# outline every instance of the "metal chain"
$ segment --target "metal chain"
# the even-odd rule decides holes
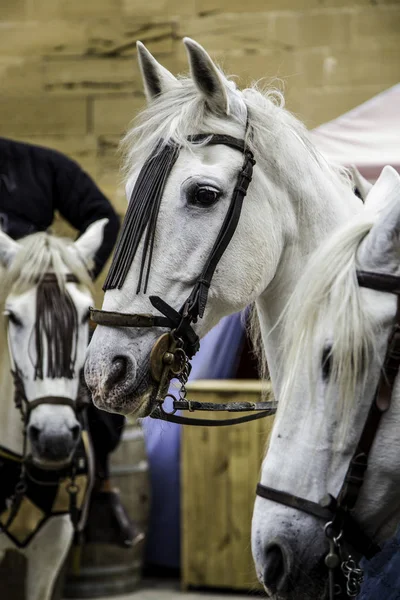
[[[346,580],[346,587],[347,595],[351,598],[358,596],[363,582],[364,576],[363,570],[359,568],[354,560],[350,554],[347,559],[341,563],[341,569]]]
[[[342,544],[343,530],[335,537],[332,527],[334,522],[330,521],[325,526],[325,534],[328,539],[330,548],[328,553],[325,558],[325,563],[329,570],[330,592],[330,600],[334,600],[335,596],[341,595],[341,588],[334,580],[334,573],[339,567],[346,581],[346,593],[348,598],[355,598],[359,594],[363,580],[363,570],[358,567],[356,562],[348,552],[346,552]]]
[[[181,371],[177,378],[181,385],[179,392],[179,396],[180,400],[186,400],[187,392],[186,385],[188,381],[191,369],[191,366],[188,357],[184,351],[180,356],[182,360],[182,366]]]

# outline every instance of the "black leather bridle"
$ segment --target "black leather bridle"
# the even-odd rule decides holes
[[[191,143],[204,143],[208,145],[224,145],[239,151],[243,154],[244,160],[235,185],[228,210],[212,249],[200,274],[189,296],[179,311],[157,296],[149,296],[150,304],[164,316],[148,314],[130,314],[91,309],[91,320],[98,325],[110,327],[157,327],[168,328],[170,332],[160,337],[153,348],[150,361],[152,378],[158,385],[156,400],[157,406],[150,415],[151,417],[181,424],[221,426],[250,421],[274,414],[276,410],[276,402],[252,402],[217,404],[193,402],[187,399],[185,386],[191,370],[190,360],[200,348],[200,340],[192,326],[198,319],[203,317],[207,302],[208,293],[216,267],[234,235],[240,216],[244,198],[251,180],[255,162],[253,154],[244,140],[238,139],[228,135],[214,134],[201,134],[188,137]],[[258,413],[232,419],[218,420],[190,419],[174,414],[179,410],[188,410],[192,412],[196,410],[241,412],[252,411]],[[169,383],[172,378],[176,378],[181,382],[180,399],[173,398],[173,413],[164,410],[163,403],[166,397]],[[165,186],[165,173],[162,182]],[[141,173],[137,180],[142,180]]]
[[[329,588],[330,600],[336,600],[354,597],[358,594],[362,581],[362,572],[346,548],[347,545],[359,556],[365,556],[368,560],[380,551],[380,547],[366,534],[362,530],[353,515],[354,508],[364,481],[369,455],[378,431],[382,416],[390,408],[394,384],[400,368],[400,277],[377,273],[358,271],[357,278],[360,286],[397,295],[397,311],[393,327],[390,334],[384,362],[371,406],[357,446],[349,465],[343,484],[337,498],[328,495],[318,503],[258,483],[256,491],[257,495],[269,500],[306,513],[326,522],[325,531],[331,549],[325,558],[325,563],[329,571]]]
[[[6,530],[12,522],[19,509],[27,488],[27,481],[30,477],[31,462],[28,453],[28,428],[31,412],[40,405],[61,405],[68,406],[72,409],[83,428],[87,429],[85,409],[90,405],[91,400],[88,396],[82,368],[80,375],[80,384],[76,399],[60,396],[42,396],[29,401],[26,394],[22,375],[15,363],[11,372],[14,384],[14,401],[16,409],[20,412],[23,429],[23,443],[20,475],[13,494],[10,513],[6,523],[0,526],[0,530]],[[70,500],[69,513],[75,529],[78,525],[79,513],[77,506],[77,496],[79,489],[75,482],[76,464],[76,454],[74,454],[69,465],[60,469],[63,476],[67,475],[72,479],[67,488]],[[45,273],[40,280],[57,284],[57,276],[52,273]],[[67,283],[79,283],[78,277],[69,273],[64,276]],[[14,362],[10,347],[10,359]]]

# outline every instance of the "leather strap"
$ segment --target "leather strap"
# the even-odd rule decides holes
[[[243,201],[252,178],[253,168],[255,164],[254,156],[249,149],[245,149],[244,152],[245,159],[234,190],[232,196],[229,208],[211,252],[195,285],[189,297],[183,310],[184,317],[187,314],[192,322],[196,322],[198,318],[203,317],[207,301],[210,284],[216,268],[221,258],[229,244],[237,227],[242,209]]]
[[[186,417],[166,412],[161,407],[156,407],[150,415],[154,419],[161,420],[182,425],[213,427],[218,427],[245,423],[270,416],[276,411],[273,409],[259,412],[259,413],[248,415],[240,417],[221,420],[202,419]]]
[[[173,401],[173,408],[176,410],[187,410],[191,412],[200,411],[220,411],[235,412],[258,411],[268,411],[271,415],[276,413],[277,407],[277,401],[263,402],[243,402],[221,403],[214,403],[194,401],[186,399],[178,400]]]
[[[400,366],[400,296],[397,300],[397,310],[394,327],[389,338],[387,351],[372,405],[369,411],[362,433],[345,477],[344,482],[338,497],[338,505],[348,510],[352,510],[355,505],[365,478],[365,473],[367,469],[369,455],[377,433],[383,414],[390,408],[394,385]]]
[[[188,141],[194,143],[201,143],[207,141],[206,145],[225,145],[241,152],[244,153],[246,149],[245,141],[228,135],[222,134],[198,134],[194,135],[188,136]]]
[[[64,397],[44,396],[46,397],[39,397],[32,401],[28,401],[27,405],[30,412],[31,411],[38,406],[42,404],[60,405],[64,405],[69,406],[75,410],[76,405],[75,401],[70,398]]]
[[[344,538],[357,552],[369,559],[381,551],[380,546],[373,542],[373,540],[361,530],[360,526],[350,514],[337,506],[335,500],[332,507],[328,506],[305,499],[301,497],[265,486],[259,483],[256,488],[256,494],[261,497],[300,511],[328,522],[333,521],[338,515],[341,522],[340,528],[343,532]]]
[[[170,327],[170,321],[167,317],[162,317],[149,314],[138,314],[120,313],[111,311],[99,310],[94,308],[90,308],[90,318],[92,322],[98,325],[113,327]]]
[[[258,483],[256,489],[256,494],[266,499],[301,511],[324,520],[329,521],[333,518],[334,514],[332,510],[321,506],[321,504],[311,501],[295,495],[268,487]]]
[[[190,319],[183,317],[181,313],[177,311],[158,296],[150,296],[149,299],[152,305],[168,319],[170,328],[175,330],[174,333],[175,337],[183,339],[184,349],[189,359],[193,357],[196,354],[200,347],[200,340],[199,338],[191,326]]]
[[[400,278],[396,276],[388,274],[381,273],[369,272],[358,270],[357,273],[357,279],[360,286],[379,291],[391,293],[398,295],[400,295]]]

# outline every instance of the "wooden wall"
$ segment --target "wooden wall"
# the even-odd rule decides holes
[[[118,162],[116,151],[119,139],[131,120],[143,104],[142,88],[135,56],[135,41],[141,39],[162,63],[175,73],[186,71],[187,65],[181,39],[185,34],[201,42],[229,73],[237,73],[241,86],[263,76],[270,80],[277,76],[283,80],[287,93],[288,106],[312,127],[337,116],[398,81],[400,72],[400,0],[0,0],[0,135],[23,139],[57,148],[79,161],[111,199],[121,215],[126,210],[123,190],[118,189]]]

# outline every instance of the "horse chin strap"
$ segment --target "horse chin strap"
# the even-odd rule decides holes
[[[325,521],[325,534],[329,543],[329,551],[324,560],[329,572],[329,600],[339,600],[356,597],[360,590],[363,579],[363,573],[352,554],[346,548],[351,547],[357,558],[363,557],[370,559],[382,550],[368,535],[364,533],[354,517],[354,511],[365,477],[369,455],[376,437],[382,417],[390,408],[394,385],[400,369],[400,278],[378,273],[358,271],[357,278],[360,286],[397,295],[397,310],[393,327],[389,337],[386,355],[372,403],[358,443],[350,463],[337,499],[329,495],[317,503],[261,484],[257,485],[256,494],[266,499],[304,512]]]

